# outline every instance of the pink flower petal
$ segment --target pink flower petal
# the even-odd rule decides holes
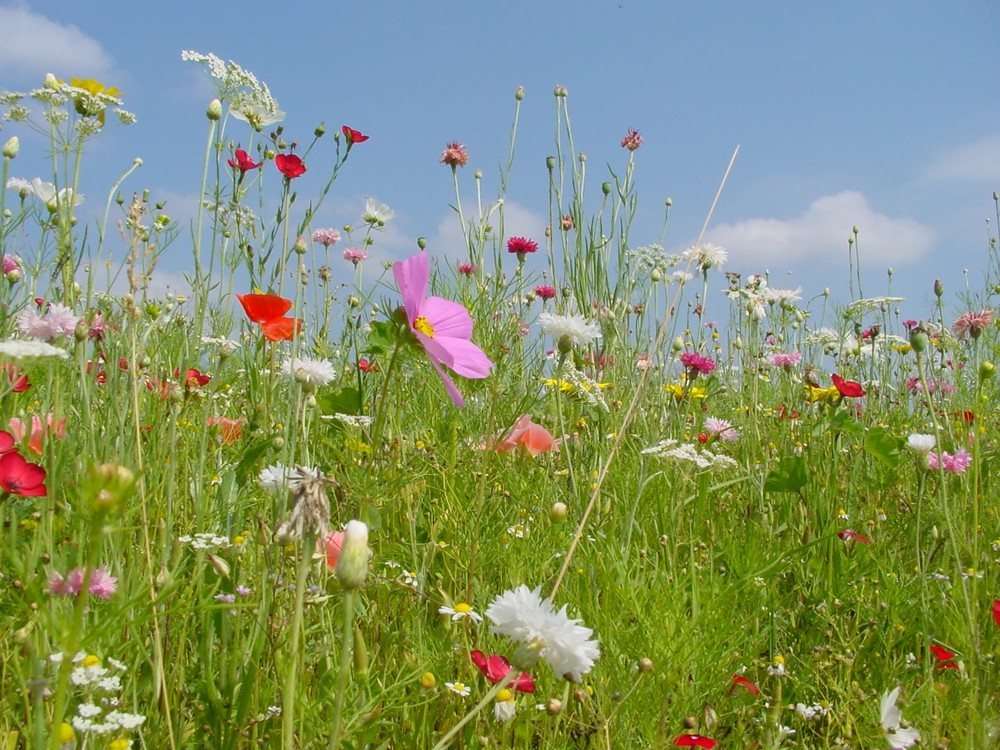
[[[407,318],[411,323],[420,314],[425,298],[429,277],[429,259],[425,252],[421,252],[405,260],[393,264],[393,274],[402,297]]]

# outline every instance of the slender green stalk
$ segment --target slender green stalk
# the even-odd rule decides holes
[[[307,580],[312,558],[312,552],[316,544],[316,535],[311,532],[305,535],[301,541],[297,569],[293,618],[291,624],[291,640],[287,652],[288,660],[284,677],[282,696],[282,749],[287,750],[296,750],[295,733],[297,712],[296,707],[299,667],[301,656],[300,644],[303,626],[304,601]]]
[[[341,651],[334,707],[333,726],[330,743],[331,750],[338,750],[342,743],[343,717],[343,708],[350,678],[354,635],[353,627],[356,592],[352,589],[345,589],[342,596],[343,610],[343,619],[341,637]]]

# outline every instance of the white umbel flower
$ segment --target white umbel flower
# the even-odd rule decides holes
[[[0,357],[18,360],[53,357],[63,359],[69,358],[69,353],[65,350],[42,341],[5,340],[0,342]]]
[[[572,344],[579,346],[583,346],[590,343],[593,339],[601,337],[601,329],[598,323],[588,322],[584,316],[578,314],[570,315],[560,315],[552,313],[544,312],[538,316],[538,322],[543,332],[557,340],[567,337]]]
[[[540,596],[541,586],[531,590],[524,584],[513,590],[505,592],[494,600],[486,612],[486,616],[494,623],[491,627],[492,632],[504,635],[522,644],[525,648],[519,649],[518,654],[533,651],[537,657],[544,658],[555,673],[572,682],[579,682],[584,674],[590,671],[600,654],[598,642],[592,639],[593,631],[583,626],[580,621],[568,617],[565,606],[557,611],[551,603]],[[515,654],[515,667],[519,658]]]
[[[301,357],[297,357],[283,363],[282,368],[282,374],[301,383],[305,390],[311,390],[328,384],[336,378],[336,373],[332,361]]]

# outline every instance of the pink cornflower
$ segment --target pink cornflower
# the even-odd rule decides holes
[[[535,295],[543,300],[551,300],[556,296],[556,292],[555,288],[549,285],[537,285],[534,290]]]
[[[464,167],[468,162],[469,156],[465,149],[465,145],[458,142],[450,142],[442,153],[440,162],[448,165],[454,168],[459,166]]]
[[[64,579],[60,573],[53,571],[49,577],[49,592],[54,595],[65,596],[77,596],[82,589],[85,571],[84,567],[77,567],[70,571]],[[92,571],[89,586],[89,593],[93,596],[103,599],[109,599],[117,590],[117,578],[110,575],[105,567],[101,566]]]
[[[696,352],[686,352],[681,353],[679,360],[687,370],[690,377],[695,377],[699,374],[709,374],[716,369],[716,365],[714,361],[707,357]]]
[[[858,542],[864,544],[869,545],[873,544],[870,539],[851,529],[846,529],[838,533],[838,536],[841,540],[846,541]]]
[[[359,263],[363,261],[368,257],[368,253],[363,249],[355,248],[346,248],[343,252],[343,259],[349,261],[355,266]]]
[[[325,247],[329,247],[338,243],[341,239],[341,235],[338,230],[331,228],[320,228],[313,231],[311,238],[313,242],[321,244]]]
[[[639,148],[643,142],[643,138],[637,129],[630,128],[625,136],[622,140],[620,145],[631,152],[633,152]]]
[[[724,442],[734,442],[738,440],[740,436],[739,431],[733,428],[729,421],[714,417],[710,417],[705,420],[704,426],[706,431],[711,435]]]
[[[564,231],[571,231],[574,227],[574,221],[571,215],[564,215],[561,220],[561,226]]]
[[[457,266],[458,272],[463,275],[470,276],[474,274],[478,271],[478,265],[468,262],[459,262]]]
[[[15,255],[4,254],[2,260],[2,267],[4,276],[12,271],[21,271],[21,266],[19,260]]]
[[[771,355],[771,365],[775,367],[783,368],[787,369],[795,367],[801,362],[802,356],[800,352],[789,352],[787,353],[775,353]]]
[[[16,417],[11,418],[9,422],[10,431],[16,441],[21,442],[28,436],[28,448],[37,455],[42,454],[43,439],[47,436],[61,438],[65,436],[66,417],[57,421],[52,413],[47,413],[44,423],[40,415],[33,415],[31,421],[30,432],[26,421]]]
[[[955,454],[951,454],[944,450],[939,454],[932,451],[927,454],[928,468],[932,470],[937,470],[941,468],[946,471],[962,475],[971,463],[971,457],[965,449],[959,449]]]
[[[984,329],[988,327],[992,322],[993,318],[993,310],[985,309],[978,313],[970,312],[961,315],[953,324],[953,331],[960,340],[968,334],[974,339],[978,338]]]
[[[510,237],[507,242],[507,249],[510,254],[517,254],[519,261],[523,262],[527,254],[531,254],[536,252],[538,248],[538,243],[525,237]]]
[[[17,325],[19,330],[29,337],[50,342],[63,335],[72,336],[79,321],[70,308],[57,303],[49,304],[45,315],[40,315],[33,309],[25,309],[18,317]]]
[[[471,342],[473,322],[468,310],[461,304],[438,297],[426,297],[430,273],[428,256],[422,252],[393,265],[393,273],[402,297],[408,325],[442,380],[449,395],[456,406],[464,406],[464,400],[443,366],[464,377],[479,379],[488,377],[493,364],[481,349]]]

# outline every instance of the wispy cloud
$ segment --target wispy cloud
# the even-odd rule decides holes
[[[21,5],[0,6],[0,27],[3,31],[3,43],[0,47],[0,67],[8,75],[22,77],[26,80],[37,78],[36,85],[40,85],[42,77],[49,71],[62,78],[77,77],[106,78],[114,67],[112,59],[99,42],[89,36],[74,25],[58,23]]]
[[[1000,178],[1000,134],[996,134],[946,151],[927,168],[925,175],[929,180],[952,181],[988,181],[994,183]]]
[[[903,264],[917,260],[934,246],[934,230],[914,219],[906,217],[891,217],[874,209],[862,193],[855,191],[845,191],[816,199],[801,215],[790,219],[756,218],[719,226],[709,231],[706,239],[729,250],[731,265],[740,270],[758,270],[762,266],[805,262],[822,265],[829,261],[842,262],[847,256],[848,241],[854,226],[858,227],[862,261],[880,264]]]

